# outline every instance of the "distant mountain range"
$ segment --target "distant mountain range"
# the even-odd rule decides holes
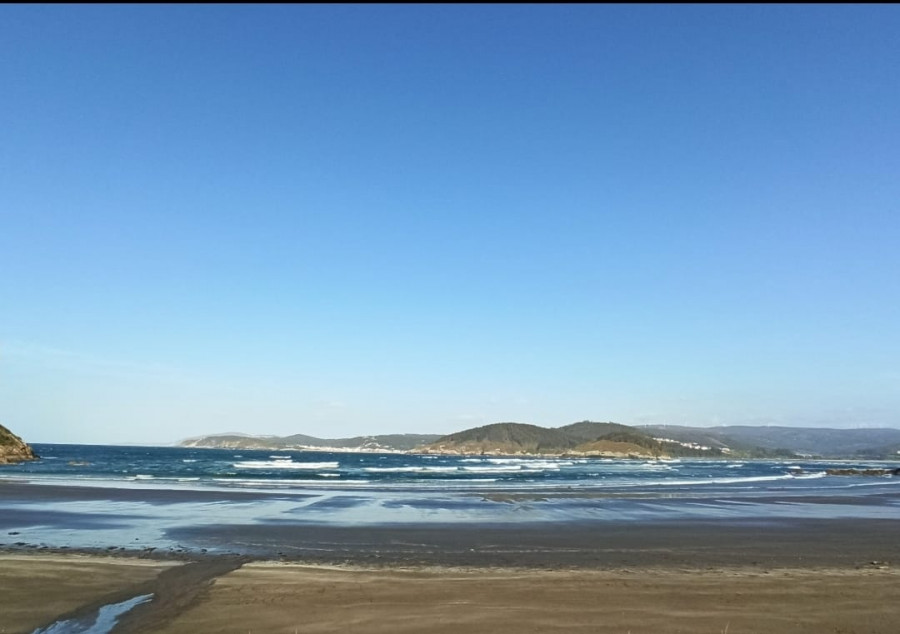
[[[705,428],[663,425],[638,426],[637,428],[653,436],[715,447],[728,447],[735,451],[758,455],[762,457],[771,452],[801,456],[835,458],[900,459],[900,429],[888,428],[837,429],[778,426],[724,426]]]
[[[217,448],[282,450],[293,449],[332,449],[344,451],[391,451],[448,454],[541,455],[598,456],[645,458],[656,457],[817,458],[900,459],[900,429],[848,429],[730,426],[706,428],[662,425],[629,426],[610,422],[584,421],[556,428],[549,428],[513,422],[497,423],[445,435],[405,434],[366,436],[338,439],[322,439],[300,434],[282,437],[238,434],[222,434],[189,439],[181,442],[180,446]]]
[[[257,449],[276,450],[299,449],[336,449],[344,451],[365,451],[376,452],[409,451],[439,439],[441,435],[415,434],[393,434],[334,439],[323,439],[301,434],[297,434],[283,437],[273,436],[257,436],[235,433],[228,433],[187,439],[179,443],[180,446],[190,447],[237,449]]]

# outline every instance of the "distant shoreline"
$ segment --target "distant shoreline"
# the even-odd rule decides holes
[[[389,452],[441,455],[486,455],[497,456],[650,458],[799,459],[857,459],[900,460],[900,429],[890,428],[841,429],[776,426],[740,426],[694,427],[674,425],[626,425],[610,422],[595,422],[587,420],[558,427],[547,427],[513,422],[493,423],[440,436],[431,434],[392,434],[323,439],[301,434],[286,436],[256,436],[240,433],[222,433],[184,439],[176,446],[283,451],[308,451],[313,450]]]

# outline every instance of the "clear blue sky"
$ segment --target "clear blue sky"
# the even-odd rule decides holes
[[[31,442],[171,442],[193,435],[228,431],[332,437],[389,432],[448,432],[502,420],[557,426],[584,419],[642,423],[900,426],[900,7],[896,6],[96,6],[6,6],[0,12],[0,419]]]

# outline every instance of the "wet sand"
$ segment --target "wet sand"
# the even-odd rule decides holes
[[[529,568],[485,568],[401,566],[374,568],[254,562],[244,563],[217,558],[185,563],[76,555],[28,555],[0,555],[0,586],[4,596],[0,608],[0,633],[29,632],[56,619],[87,612],[78,605],[91,609],[153,590],[158,599],[136,608],[124,617],[114,632],[159,632],[169,634],[208,632],[274,632],[395,634],[423,632],[481,634],[534,632],[649,633],[840,633],[895,634],[900,628],[900,571],[882,563],[854,568],[680,568],[668,566],[639,568],[544,570]]]
[[[192,489],[171,489],[135,487],[65,485],[0,479],[0,502],[20,502],[24,500],[31,502],[47,501],[56,503],[76,501],[139,502],[155,505],[230,501],[235,502],[291,498],[298,499],[312,496],[297,491],[285,492],[266,492],[231,490],[227,491]]]
[[[169,531],[170,538],[195,549],[202,545],[214,552],[232,552],[257,558],[328,564],[401,566],[405,565],[489,567],[578,568],[653,567],[661,566],[691,568],[739,566],[756,566],[796,568],[858,567],[873,561],[900,561],[900,522],[893,520],[793,520],[726,521],[675,521],[648,523],[615,522],[503,525],[463,524],[459,525],[331,526],[288,524],[262,524],[192,527]]]
[[[118,557],[45,555],[35,550],[0,556],[0,632],[30,632],[36,627],[150,592],[156,597],[125,615],[114,632],[275,632],[391,634],[409,632],[516,633],[524,632],[781,633],[895,633],[900,631],[900,553],[896,520],[797,521],[711,522],[702,523],[497,526],[324,527],[292,525],[205,526],[181,530],[177,536],[195,547],[181,553],[141,553],[161,560],[137,559],[120,550]],[[199,543],[221,551],[226,545],[244,555],[204,555],[195,551]]]
[[[702,520],[430,524],[322,525],[294,519],[225,524],[212,521],[166,525],[161,543],[178,545],[150,549],[132,534],[127,515],[117,514],[118,504],[138,500],[158,509],[186,501],[223,504],[282,498],[282,494],[234,494],[211,491],[154,491],[7,484],[1,486],[0,545],[0,633],[29,632],[58,620],[94,613],[99,607],[152,592],[154,599],[125,614],[115,632],[330,632],[389,633],[649,632],[900,633],[900,534],[894,495],[865,499],[870,508],[885,509],[886,519],[775,517]],[[46,536],[62,539],[78,531],[105,536],[104,547],[76,552],[57,543],[42,544],[29,537],[35,525],[54,527]],[[90,501],[77,512],[59,510],[56,502]]]
[[[173,562],[81,555],[0,554],[0,633],[31,632],[38,627],[48,625],[63,615],[77,613],[86,606],[110,603],[132,597],[130,589],[156,578],[160,572],[179,563]]]
[[[347,570],[252,564],[217,580],[203,600],[158,631],[168,634],[188,634],[196,632],[273,632],[397,634],[411,633],[519,634],[523,632],[648,633],[797,633],[820,634],[832,632],[896,634],[900,626],[900,573],[889,570],[795,570],[752,571],[744,569],[689,570],[658,569],[595,571],[570,571],[425,569],[417,570]]]

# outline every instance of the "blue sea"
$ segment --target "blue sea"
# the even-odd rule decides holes
[[[0,470],[0,477],[26,478],[30,481],[106,486],[136,486],[142,484],[160,488],[184,488],[270,490],[338,489],[491,490],[513,491],[555,489],[618,493],[691,491],[697,493],[779,490],[831,492],[861,486],[900,484],[900,479],[838,476],[826,477],[827,468],[896,468],[899,463],[872,461],[767,461],[704,459],[621,460],[591,458],[448,456],[383,453],[255,450],[131,446],[34,444],[40,460]]]
[[[513,526],[570,523],[823,519],[900,519],[900,477],[827,475],[828,468],[895,468],[898,463],[859,462],[700,460],[628,460],[536,457],[453,456],[343,452],[234,450],[158,447],[35,444],[39,461],[0,467],[0,545],[93,548],[178,547],[177,535],[192,527],[263,526]]]

